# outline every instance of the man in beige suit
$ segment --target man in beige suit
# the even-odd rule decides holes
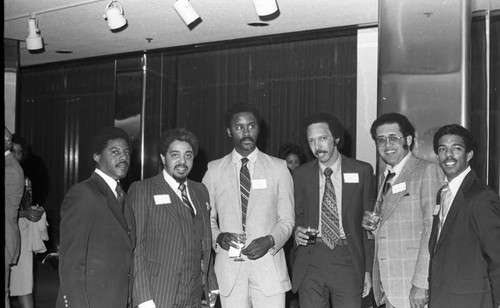
[[[376,144],[378,154],[386,164],[386,169],[379,177],[379,194],[381,218],[378,228],[374,230],[375,240],[375,255],[373,273],[373,288],[375,299],[378,305],[386,304],[386,308],[397,307],[424,307],[428,300],[428,279],[429,257],[428,244],[432,223],[432,217],[436,202],[436,195],[444,179],[443,173],[437,165],[418,158],[411,152],[415,142],[415,129],[404,115],[394,113],[389,113],[381,116],[374,121],[371,128],[371,134]],[[388,184],[384,186],[387,178]]]
[[[216,254],[215,263],[215,272],[218,280],[222,307],[248,308],[253,307],[280,308],[285,306],[285,292],[291,289],[291,284],[287,270],[283,246],[291,235],[294,224],[293,182],[285,161],[269,156],[257,149],[256,142],[259,132],[259,117],[256,109],[246,105],[234,105],[226,113],[227,134],[233,140],[234,150],[223,158],[210,162],[203,180],[210,194],[212,236]],[[241,261],[231,257],[237,250],[237,234],[244,234],[246,238],[245,246],[241,251]]]

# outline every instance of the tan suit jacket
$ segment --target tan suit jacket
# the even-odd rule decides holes
[[[287,270],[284,251],[282,248],[291,235],[295,220],[294,213],[293,183],[285,161],[270,156],[258,151],[252,177],[252,187],[249,199],[246,224],[247,244],[254,239],[271,234],[275,241],[275,247],[262,257],[252,261],[236,262],[228,256],[228,252],[219,247],[216,243],[217,236],[222,232],[241,233],[242,229],[240,195],[238,180],[239,174],[232,159],[231,153],[220,159],[208,163],[208,169],[203,179],[203,183],[207,186],[210,196],[212,237],[216,254],[215,263],[215,271],[219,285],[221,295],[228,296],[231,292],[237,280],[240,266],[245,262],[252,262],[254,271],[258,271],[256,277],[260,288],[266,296],[283,293],[291,289],[291,284]],[[260,180],[260,185],[254,185],[254,180]]]
[[[391,304],[396,307],[410,307],[409,296],[410,288],[414,285],[420,288],[428,289],[428,278],[429,258],[428,244],[432,223],[432,217],[436,202],[436,194],[444,182],[444,176],[441,170],[437,165],[418,158],[411,154],[398,177],[392,186],[392,190],[383,202],[381,222],[375,232],[375,258],[373,274],[373,290],[376,301],[379,305],[382,294],[381,283],[386,296]],[[384,173],[379,176],[379,183],[383,185]]]

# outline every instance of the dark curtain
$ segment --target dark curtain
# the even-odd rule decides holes
[[[490,94],[490,148],[490,155],[489,184],[498,194],[500,191],[500,40],[498,39],[500,36],[500,10],[491,11],[490,26]]]
[[[105,126],[113,125],[114,103],[114,63],[110,62],[97,65],[70,65],[62,67],[22,69],[22,72],[17,129],[30,145],[34,155],[38,156],[45,165],[48,171],[49,180],[47,199],[44,205],[50,225],[50,233],[49,251],[55,249],[55,244],[58,240],[59,209],[65,193],[73,184],[89,177],[95,166],[91,162],[89,147],[91,138],[96,131]]]
[[[177,126],[186,127],[194,132],[200,140],[200,153],[196,163],[197,169],[191,178],[201,179],[208,161],[221,157],[231,151],[232,144],[226,133],[224,118],[225,111],[229,105],[238,102],[245,102],[257,106],[263,120],[258,142],[259,149],[276,156],[281,143],[290,142],[302,145],[305,151],[309,154],[301,124],[307,114],[320,110],[334,112],[346,127],[346,141],[342,152],[350,156],[355,156],[356,98],[356,57],[357,39],[355,30],[332,37],[293,42],[279,43],[187,54],[177,56]]]

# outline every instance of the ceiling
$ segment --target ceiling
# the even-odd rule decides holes
[[[103,15],[110,0],[4,0],[4,38],[20,40],[20,65],[24,66],[138,51],[197,44],[301,31],[353,25],[368,26],[377,24],[378,16],[378,0],[278,0],[279,14],[276,18],[266,21],[267,26],[251,27],[249,23],[262,22],[256,14],[252,0],[191,0],[190,2],[203,21],[191,30],[186,26],[173,8],[174,0],[119,0],[123,7],[128,26],[122,31],[113,34],[109,29]],[[29,33],[27,20],[30,13],[35,13],[45,46],[44,53],[28,53],[24,40]],[[73,53],[55,53],[62,50]]]

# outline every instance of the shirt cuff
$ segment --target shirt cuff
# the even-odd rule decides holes
[[[149,300],[147,301],[142,303],[138,305],[138,308],[156,308],[156,306],[153,300]]]

